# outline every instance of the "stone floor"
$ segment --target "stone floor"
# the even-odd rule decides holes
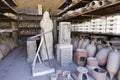
[[[7,57],[4,58],[0,63],[0,80],[50,80],[50,76],[49,78],[50,75],[41,76],[37,77],[32,77],[31,64],[29,63],[27,63],[26,58],[27,57],[26,52],[26,48],[24,47],[19,47],[15,49],[8,54]],[[66,70],[70,70],[71,72],[71,73],[75,71],[77,67],[74,63],[73,63],[66,67],[60,67],[58,63],[57,63],[55,59],[50,61],[52,62],[51,63],[54,65],[55,69]],[[91,80],[93,80],[92,78]],[[109,80],[108,78],[107,80]]]

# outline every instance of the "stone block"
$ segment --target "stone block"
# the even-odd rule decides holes
[[[57,53],[57,59],[58,63],[62,66],[68,66],[71,62],[72,64],[73,51],[73,46],[71,45],[62,45],[58,44],[57,47],[57,51],[56,49]]]
[[[27,41],[27,62],[33,62],[36,52],[37,48],[36,40],[39,40],[36,38],[32,39],[28,38]]]
[[[59,44],[71,44],[71,31],[72,27],[70,22],[60,22],[59,25]]]

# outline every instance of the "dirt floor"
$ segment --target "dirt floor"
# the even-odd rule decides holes
[[[37,77],[32,77],[31,64],[32,63],[27,63],[26,58],[27,60],[27,52],[25,47],[19,47],[15,49],[8,54],[0,63],[0,80],[50,80],[50,75],[46,75]],[[76,70],[77,66],[75,63],[73,63],[66,67],[60,67],[58,63],[57,63],[55,59],[50,61],[53,62],[51,63],[55,65],[55,69],[58,70],[68,70],[72,73]],[[95,80],[91,78],[90,78],[90,80]],[[108,78],[107,80],[109,80]]]

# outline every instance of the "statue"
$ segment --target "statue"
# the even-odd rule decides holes
[[[47,11],[45,11],[43,15],[43,17],[40,23],[41,30],[44,34],[45,32],[44,37],[43,44],[42,44],[40,52],[41,53],[41,57],[43,61],[49,59],[47,58],[52,59],[54,58],[53,53],[53,36],[52,32],[53,28],[53,23],[51,19],[50,18],[49,12]],[[47,52],[48,50],[48,54],[47,56]],[[49,54],[49,58],[48,56]]]

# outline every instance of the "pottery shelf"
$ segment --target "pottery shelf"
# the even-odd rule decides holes
[[[64,10],[59,13],[58,12],[58,16],[60,16],[67,12],[67,11],[76,9],[82,7],[83,7],[88,3],[93,0],[82,0],[72,6]]]
[[[0,12],[3,13],[7,12],[15,14],[17,14],[14,8],[11,8],[13,7],[9,5],[11,4],[6,3],[8,2],[4,0],[0,0]]]
[[[120,5],[120,1],[116,1],[118,2],[108,4],[108,5],[103,6],[99,8],[87,11],[80,14],[76,15],[72,17],[66,18],[68,19],[62,19],[62,22],[64,20],[77,19],[88,19],[83,17],[87,17],[90,18],[95,17],[99,17],[104,16],[111,15],[115,14],[120,13],[120,7],[119,9]]]

